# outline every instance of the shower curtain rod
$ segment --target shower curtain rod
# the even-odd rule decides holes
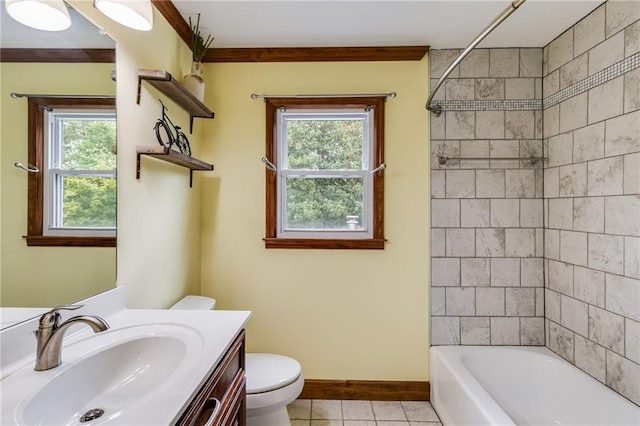
[[[484,38],[498,26],[521,5],[527,0],[515,0],[494,19],[469,45],[445,71],[431,91],[430,95],[426,103],[425,107],[436,115],[438,118],[443,110],[439,104],[431,105],[433,97],[444,81],[455,68]]]
[[[117,98],[113,95],[71,95],[49,94],[31,94],[17,93],[13,92],[10,94],[11,98],[25,98],[23,97],[29,98],[34,97],[57,98],[96,98],[113,99]]]

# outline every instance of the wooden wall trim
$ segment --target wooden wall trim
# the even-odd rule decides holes
[[[354,380],[323,380],[305,379],[304,387],[299,399],[323,399],[346,400],[365,400],[388,401],[429,401],[430,397],[430,386],[429,382],[417,381],[376,381]]]
[[[184,42],[191,48],[191,30],[186,20],[182,16],[175,6],[173,2],[169,0],[151,0],[152,3],[174,29]]]
[[[429,46],[389,46],[387,47],[311,47],[289,48],[280,47],[274,48],[210,48],[204,57],[202,62],[331,62],[354,61],[420,61],[429,50]]]
[[[4,48],[0,50],[0,62],[27,63],[115,63],[115,49],[38,49],[16,48]]]

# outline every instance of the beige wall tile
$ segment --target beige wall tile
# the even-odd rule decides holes
[[[543,137],[546,139],[554,136],[560,134],[560,106],[561,105],[557,104],[553,106],[548,108],[543,111]]]
[[[551,290],[545,288],[545,313],[547,318],[551,320],[560,323],[560,306],[561,294]]]
[[[570,28],[554,40],[549,44],[548,63],[548,71],[551,72],[559,68],[573,59],[573,28]]]
[[[611,274],[606,274],[605,278],[606,284],[606,309],[609,311],[640,322],[640,279],[629,278]]]
[[[432,228],[430,233],[431,235],[431,251],[430,255],[433,257],[441,257],[445,256],[445,244],[446,239],[445,234],[445,229],[439,228]]]
[[[640,21],[638,21],[633,24],[629,26],[624,30],[625,40],[625,57],[628,57],[635,53],[640,52]]]
[[[559,176],[559,193],[560,197],[582,197],[587,195],[587,163],[579,163],[560,167]]]
[[[481,316],[504,316],[505,312],[505,303],[504,288],[475,288],[476,292],[476,315]]]
[[[519,318],[515,317],[507,318],[493,317],[490,319],[491,327],[491,345],[520,345],[520,336],[519,329],[520,327]]]
[[[493,227],[518,227],[520,219],[520,205],[518,199],[490,199],[491,211],[491,216],[490,225]]]
[[[431,344],[434,345],[460,344],[460,317],[440,317],[436,316],[431,318]],[[343,414],[347,420],[344,409],[344,401],[343,403]]]
[[[504,229],[489,228],[485,229],[476,229],[476,256],[481,257],[504,257],[506,248],[506,238]]]
[[[587,339],[579,335],[575,335],[575,365],[604,384],[606,376],[606,349],[598,344]]]
[[[558,324],[551,322],[549,325],[549,349],[564,358],[568,361],[574,363],[574,333]]]
[[[503,48],[498,49],[490,49],[490,77],[519,77],[520,66],[519,53],[519,49]]]
[[[540,197],[535,199],[520,199],[520,227],[535,227],[542,228],[543,224],[543,201]]]
[[[535,288],[505,288],[505,296],[506,316],[535,316]]]
[[[516,258],[493,258],[491,261],[491,286],[496,287],[513,287],[520,286],[520,259]]]
[[[446,198],[445,191],[445,177],[446,175],[444,170],[432,170],[431,173],[430,188],[431,198]]]
[[[622,0],[613,0],[606,3],[606,37],[609,37],[636,21],[640,19],[640,4],[636,1]]]
[[[575,198],[573,205],[573,229],[577,231],[587,232],[604,233],[604,197],[586,197],[584,198]]]
[[[475,95],[474,96],[475,80],[473,79],[447,79],[445,85],[445,96],[447,100],[473,100]]]
[[[635,362],[640,363],[640,322],[633,321],[627,318],[625,321],[625,341],[626,357]]]
[[[505,80],[505,99],[535,99],[535,78],[509,78]]]
[[[562,231],[560,233],[560,254],[561,252],[560,260],[569,263],[586,267],[588,264],[587,241],[587,233],[582,232]]]
[[[605,305],[605,273],[591,269],[576,266],[574,269],[574,297],[580,300],[590,304],[604,309]]]
[[[624,158],[619,156],[588,162],[588,196],[619,195],[623,194],[623,164]]]
[[[544,318],[520,318],[520,326],[521,344],[524,345],[536,346],[540,346],[544,345]]]
[[[446,230],[446,257],[470,257],[475,256],[475,243],[474,239],[475,235],[475,230],[471,228],[467,229],[463,228],[450,228]]]
[[[501,78],[486,78],[482,79],[475,79],[475,95],[476,99],[483,100],[490,100],[505,99],[505,79]]]
[[[543,287],[544,283],[544,275],[543,258],[520,258],[521,268],[521,276],[520,285],[523,287]]]
[[[446,198],[475,198],[475,170],[446,170]]]
[[[630,71],[625,74],[624,79],[624,112],[626,113],[634,111],[640,109],[640,68],[636,68],[635,70]]]
[[[551,229],[545,229],[544,231],[545,257],[549,259],[560,260],[560,231]]]
[[[583,128],[577,129],[573,132],[573,162],[579,162],[604,158],[605,132],[605,122],[600,122]]]
[[[446,316],[471,316],[475,315],[475,288],[471,287],[448,287],[446,290]]]
[[[535,229],[505,229],[506,239],[506,248],[505,255],[513,257],[535,257]]]
[[[446,119],[446,124],[445,126],[447,139],[475,139],[475,112],[471,111],[445,111]]]
[[[535,124],[535,116],[534,111],[505,111],[505,138],[522,139],[530,139],[534,138]]]
[[[474,49],[464,58],[460,64],[460,77],[465,78],[471,77],[476,78],[489,77],[489,49]]]
[[[602,5],[576,24],[574,28],[574,54],[577,56],[589,50],[601,42],[605,39],[605,6]]]
[[[460,227],[460,201],[458,200],[432,199],[431,204],[431,221],[433,227]]]
[[[476,111],[476,137],[479,139],[505,139],[505,111]]]
[[[430,78],[436,79],[440,78],[451,63],[456,59],[460,52],[460,49],[440,49],[436,50],[430,50],[429,54]],[[449,76],[451,78],[459,78],[459,65],[452,72]]]
[[[588,305],[585,303],[563,295],[561,297],[561,325],[574,332],[584,336],[588,336]]]
[[[520,77],[542,77],[542,48],[520,48]]]
[[[624,237],[618,236],[595,234],[589,234],[588,239],[588,266],[593,269],[618,274],[623,274]]]
[[[460,286],[460,258],[431,258],[431,285],[437,287]]]
[[[589,75],[592,75],[624,59],[624,32],[620,32],[601,43],[590,50],[588,54],[589,58],[588,62],[589,68]]]
[[[573,136],[572,132],[566,132],[550,138],[548,142],[548,161],[547,166],[550,167],[558,166],[572,163],[573,151]]]
[[[624,261],[624,275],[628,277],[640,279],[640,238],[630,237],[624,237],[625,260]]]
[[[607,355],[607,377],[606,384],[612,388],[625,396],[640,406],[640,364],[628,360],[608,350]]]
[[[490,341],[490,323],[489,318],[483,317],[466,317],[461,319],[461,343],[464,345],[489,345]]]
[[[446,287],[430,287],[430,294],[431,310],[430,314],[433,316],[441,316],[445,315],[445,299]]]
[[[544,198],[552,198],[559,197],[559,167],[552,167],[544,170]]]
[[[623,96],[624,98],[624,77],[621,76],[593,88],[588,91],[588,123],[592,124],[596,122],[608,119],[622,114],[624,109]],[[562,107],[561,109],[561,121],[562,119]],[[581,97],[587,95],[585,92]]]
[[[630,236],[640,236],[640,195],[631,195],[627,196],[605,197],[605,232],[611,234],[616,234]]]
[[[568,296],[573,296],[573,265],[561,262],[550,260],[548,263],[548,278],[549,282],[548,285],[550,289]]]
[[[640,111],[637,111],[619,116],[606,121],[605,155],[609,156],[639,152],[640,150]]]
[[[461,199],[461,225],[463,228],[468,227],[490,227],[490,200],[484,199]]]
[[[476,170],[476,198],[505,198],[505,185],[506,179],[505,170]]]
[[[564,89],[584,79],[588,76],[589,66],[588,60],[589,56],[585,53],[560,68],[560,89]]]
[[[461,258],[461,286],[490,286],[490,258]]]
[[[582,93],[582,94],[572,97],[560,103],[560,123],[559,127],[560,133],[562,133],[582,127],[584,127],[587,123],[587,113],[591,114],[591,110],[587,111],[587,93]]]
[[[506,189],[505,196],[511,198],[535,198],[535,169],[520,169],[518,170],[506,170],[505,174],[506,178]]]
[[[556,229],[573,230],[573,199],[569,198],[561,198],[559,199],[549,199],[549,227]]]

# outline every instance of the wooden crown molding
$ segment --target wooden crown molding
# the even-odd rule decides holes
[[[0,62],[13,63],[111,63],[115,63],[115,49],[40,49],[18,48],[4,48],[0,50]]]
[[[429,401],[430,397],[430,386],[429,382],[416,381],[379,381],[357,380],[323,380],[305,379],[304,387],[299,399],[320,399],[353,400],[398,401]]]
[[[203,59],[203,62],[323,62],[346,61],[420,61],[429,50],[429,46],[394,46],[382,47],[284,47],[262,48],[209,48]],[[151,0],[154,5],[174,29],[187,46],[191,46],[191,31],[189,25],[181,15],[171,0]]]
[[[420,61],[428,51],[429,46],[393,46],[379,47],[308,47],[288,48],[284,47],[272,48],[210,48],[204,57],[202,62],[323,62],[346,61]]]

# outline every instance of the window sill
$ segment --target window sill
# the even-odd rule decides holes
[[[376,250],[380,250],[384,249],[386,239],[297,239],[275,238],[264,238],[266,248],[295,249],[345,249],[349,250],[353,249]]]
[[[25,237],[28,246],[39,246],[62,247],[116,247],[116,237],[83,237],[49,236],[27,236]]]

